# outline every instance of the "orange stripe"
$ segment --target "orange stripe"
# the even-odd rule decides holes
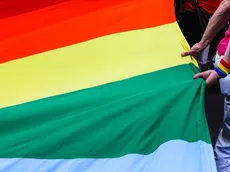
[[[90,1],[91,9],[98,9],[94,12],[82,10],[88,6],[89,6],[89,2],[83,1],[71,1],[71,7],[64,3],[56,5],[60,11],[42,9],[39,11],[32,12],[20,18],[17,21],[9,22],[13,25],[18,23],[19,27],[23,28],[25,22],[32,27],[42,18],[46,16],[52,16],[53,19],[58,18],[53,24],[47,21],[46,25],[40,25],[40,29],[32,28],[32,31],[24,33],[16,34],[0,42],[0,57],[1,55],[0,63],[6,62],[12,60],[50,50],[78,43],[102,36],[114,33],[163,25],[175,21],[173,6],[173,0],[170,0],[171,2],[147,0],[124,0],[115,5],[111,3],[109,7],[99,8],[101,1],[97,0],[93,6],[93,1]],[[70,17],[72,11],[77,11],[81,9],[80,13],[75,13],[73,17]],[[6,33],[6,26],[9,30],[9,25],[5,25],[5,29],[3,29]],[[66,15],[62,19],[60,13]],[[17,30],[17,28],[13,28],[11,29]]]

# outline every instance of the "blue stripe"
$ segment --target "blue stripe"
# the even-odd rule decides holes
[[[130,154],[117,158],[88,158],[66,159],[37,159],[15,158],[0,158],[0,171],[13,172],[21,172],[19,171],[28,172],[82,172],[217,172],[216,169],[212,147],[211,145],[206,143],[203,141],[199,141],[192,143],[180,140],[173,140],[163,144],[154,152],[148,155],[134,154]]]
[[[215,70],[221,78],[223,78],[227,76],[227,75],[222,72],[219,68],[220,67],[216,67]]]

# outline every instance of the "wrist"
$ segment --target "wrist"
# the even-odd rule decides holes
[[[201,40],[200,43],[202,45],[203,49],[207,47],[209,44],[209,40]]]
[[[230,63],[227,62],[223,59],[221,59],[221,60],[217,66],[215,68],[216,73],[220,76],[219,77],[223,78],[227,76],[230,72]]]

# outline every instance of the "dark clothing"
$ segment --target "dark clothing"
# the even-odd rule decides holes
[[[183,34],[191,47],[200,41],[204,33],[204,29],[202,28],[198,17],[196,13],[191,11],[183,11],[185,12],[181,12],[178,19],[178,23]],[[225,29],[224,31],[224,29],[220,31],[214,39],[210,46],[209,56],[210,56],[209,60],[211,60],[216,53],[217,47],[220,41],[224,36]],[[211,18],[211,15],[210,16]]]
[[[185,11],[181,13],[178,20],[179,20],[178,23],[183,34],[188,42],[191,48],[194,44],[195,44],[199,42],[201,40],[203,33],[202,28],[201,28],[199,20],[195,12],[189,11]]]

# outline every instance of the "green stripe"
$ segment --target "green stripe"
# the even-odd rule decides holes
[[[175,139],[180,139],[191,142],[202,140],[210,143],[210,140],[203,107],[205,83],[201,79],[193,80],[192,78],[196,70],[195,66],[189,64],[175,67],[139,76],[129,79],[92,88],[52,97],[28,103],[1,109],[0,110],[0,157],[9,158],[13,157],[34,158],[58,159],[79,158],[102,158],[119,157],[131,153],[148,154],[153,152],[164,142]]]

